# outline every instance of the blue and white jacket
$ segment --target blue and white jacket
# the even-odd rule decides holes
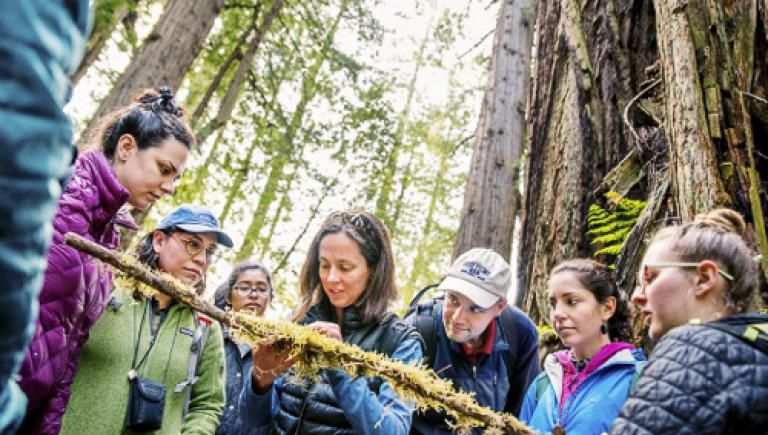
[[[549,434],[558,425],[562,427],[568,435],[578,435],[599,434],[610,431],[612,425],[629,395],[635,375],[636,365],[645,360],[642,350],[623,349],[616,353],[592,373],[591,372],[568,398],[560,411],[561,394],[563,385],[563,367],[553,354],[548,355],[544,364],[544,370],[531,385],[527,391],[521,412],[520,419],[533,429]],[[547,377],[549,382],[545,383],[545,389],[539,392],[542,377]]]

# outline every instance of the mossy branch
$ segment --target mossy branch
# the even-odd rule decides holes
[[[111,265],[131,278],[166,294],[228,327],[233,335],[242,341],[254,346],[270,343],[278,349],[290,349],[295,363],[293,369],[298,376],[312,378],[322,369],[344,367],[344,371],[353,376],[382,377],[397,393],[402,400],[414,402],[419,409],[430,408],[444,411],[456,421],[454,429],[466,432],[473,427],[485,427],[486,434],[534,434],[531,430],[510,414],[501,414],[479,405],[470,394],[455,391],[449,382],[437,376],[433,371],[420,366],[402,363],[373,352],[367,352],[356,346],[326,337],[306,327],[288,322],[278,322],[255,316],[246,312],[226,312],[199,297],[193,289],[168,275],[150,270],[130,255],[114,252],[72,233],[68,233],[65,238],[67,244],[100,260]],[[146,294],[152,291],[145,288],[141,291]]]

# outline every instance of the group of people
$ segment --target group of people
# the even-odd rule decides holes
[[[720,208],[687,224],[663,228],[648,245],[633,296],[657,345],[649,358],[631,343],[630,306],[618,289],[609,267],[589,259],[565,260],[550,271],[548,290],[551,323],[565,347],[539,362],[537,328],[523,312],[507,303],[513,272],[501,255],[487,248],[474,248],[458,256],[439,285],[436,297],[413,303],[404,319],[389,310],[398,297],[395,264],[387,229],[375,215],[364,211],[338,211],[327,217],[311,242],[300,275],[299,303],[289,319],[324,335],[411,365],[422,363],[491,410],[513,414],[538,432],[555,434],[642,433],[760,433],[768,422],[768,356],[760,343],[766,341],[768,315],[745,315],[760,277],[753,252],[742,237],[746,223],[738,213]],[[453,421],[439,410],[415,410],[415,404],[399,398],[390,384],[377,377],[352,377],[341,368],[324,368],[313,380],[296,377],[289,350],[238,343],[221,326],[161,292],[150,295],[114,282],[110,269],[64,243],[64,234],[74,232],[111,249],[119,245],[118,225],[135,227],[123,205],[143,208],[173,191],[195,141],[170,90],[146,91],[134,103],[107,116],[102,123],[98,148],[81,155],[58,203],[34,338],[22,363],[19,384],[30,400],[20,433],[58,434],[102,433],[297,434],[451,434]],[[140,262],[204,292],[207,273],[220,248],[235,245],[208,208],[186,203],[173,210],[137,243],[135,255]],[[262,315],[274,298],[271,272],[256,260],[237,264],[214,296],[219,307]]]
[[[185,169],[195,138],[169,88],[145,91],[135,102],[102,118],[93,149],[79,157],[68,175],[71,131],[61,108],[67,96],[66,76],[85,46],[88,1],[20,1],[0,15],[0,52],[10,62],[0,62],[0,75],[13,78],[0,96],[2,146],[10,157],[0,170],[5,199],[0,206],[9,226],[0,235],[0,276],[4,281],[2,330],[8,334],[0,343],[0,432],[28,434],[88,433],[229,434],[451,434],[453,421],[439,410],[414,410],[414,403],[402,400],[382,378],[351,377],[341,368],[323,368],[315,379],[301,379],[294,374],[289,351],[238,343],[220,325],[161,292],[148,295],[126,282],[116,282],[108,266],[64,244],[65,233],[73,232],[110,249],[120,245],[120,227],[137,228],[125,206],[143,209],[170,193]],[[392,249],[386,228],[375,215],[362,211],[340,211],[327,216],[311,243],[301,272],[299,302],[290,319],[328,336],[409,364],[423,363],[460,390],[472,393],[480,405],[516,416],[537,432],[559,434],[765,433],[768,426],[768,315],[747,313],[760,277],[754,253],[744,239],[745,220],[734,211],[719,208],[688,223],[662,228],[649,243],[631,300],[641,313],[655,346],[649,357],[630,343],[630,305],[618,290],[609,267],[588,259],[570,259],[551,269],[548,286],[550,321],[565,347],[539,362],[537,328],[524,313],[507,302],[513,274],[508,263],[494,251],[477,247],[459,255],[439,285],[438,296],[412,305],[404,319],[389,310],[398,295]],[[207,288],[206,275],[220,249],[235,245],[208,208],[187,203],[174,209],[137,243],[135,255],[142,264],[172,276],[202,292]],[[263,315],[275,296],[270,271],[256,260],[237,264],[215,295],[221,308]]]

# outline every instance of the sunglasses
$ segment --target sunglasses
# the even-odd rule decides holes
[[[642,266],[641,272],[638,277],[637,282],[641,289],[641,293],[645,294],[645,289],[647,285],[646,277],[648,273],[648,268],[673,268],[694,269],[698,267],[700,263],[688,262],[669,262],[667,263],[647,263]],[[732,282],[735,277],[719,268],[718,269],[718,273],[725,279]]]

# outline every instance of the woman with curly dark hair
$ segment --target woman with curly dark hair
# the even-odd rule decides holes
[[[557,434],[599,434],[609,429],[627,398],[641,363],[645,358],[642,351],[624,341],[629,339],[628,307],[618,290],[609,268],[603,264],[587,259],[576,259],[561,263],[552,270],[549,281],[550,320],[566,349],[550,355],[545,359],[544,370],[529,387],[521,413],[521,419],[538,431]]]

